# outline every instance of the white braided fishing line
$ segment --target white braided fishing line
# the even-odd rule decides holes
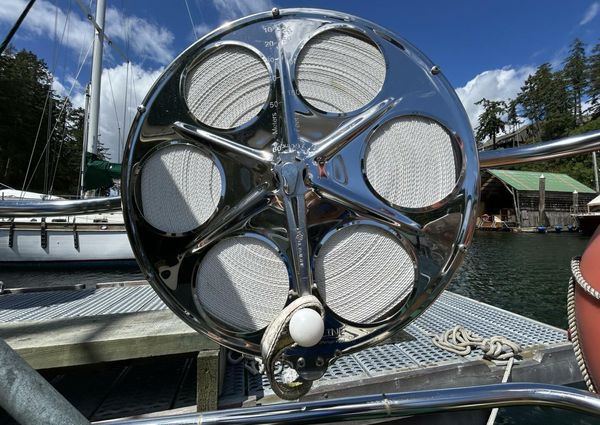
[[[254,331],[264,328],[274,320],[284,307],[288,296],[289,286],[289,277],[287,269],[283,261],[275,250],[265,242],[252,237],[240,236],[219,241],[205,256],[199,267],[196,278],[196,292],[201,305],[211,315],[237,329],[245,331]]]
[[[257,54],[245,47],[234,45],[226,45],[205,56],[190,71],[186,78],[185,89],[185,96],[188,107],[194,116],[201,122],[209,126],[222,129],[228,129],[240,126],[248,122],[258,114],[268,99],[270,88],[270,74],[264,62]]]
[[[141,201],[144,217],[154,227],[167,233],[179,233],[192,230],[204,223],[212,216],[216,209],[220,199],[223,182],[218,168],[211,158],[198,149],[191,146],[183,145],[172,145],[154,152],[142,166],[141,175]]]
[[[379,227],[368,225],[350,225],[336,232],[323,244],[316,258],[315,269],[315,278],[319,292],[328,306],[338,315],[348,320],[359,323],[370,323],[378,320],[410,294],[415,280],[415,267],[409,254],[393,235]]]
[[[455,158],[451,138],[447,131],[433,120],[415,116],[395,118],[389,121],[376,130],[369,142],[365,157],[365,170],[368,181],[377,193],[392,204],[410,208],[420,208],[429,206],[443,199],[451,193],[455,186],[457,178]]]
[[[300,93],[308,103],[325,112],[343,113],[356,110],[372,101],[382,88],[386,73],[386,66],[384,57],[376,46],[359,38],[340,31],[325,31],[311,39],[303,48],[297,60],[296,74],[297,84]]]

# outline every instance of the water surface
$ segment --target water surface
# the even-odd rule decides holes
[[[568,282],[570,275],[570,262],[571,258],[582,254],[590,238],[575,233],[545,234],[530,233],[476,232],[473,242],[462,266],[449,287],[452,291],[564,329],[567,325],[566,310],[566,298]]]
[[[477,232],[463,264],[449,287],[454,292],[560,327],[566,327],[566,292],[570,271],[569,259],[582,253],[589,239],[578,234],[541,234],[490,232]],[[142,274],[134,261],[123,262],[73,263],[69,266],[58,265],[31,264],[24,266],[0,265],[0,280],[9,288],[85,284],[144,279]]]

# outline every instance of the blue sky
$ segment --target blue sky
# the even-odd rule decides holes
[[[560,67],[573,40],[578,36],[590,47],[600,41],[600,1],[469,1],[459,2],[434,0],[414,2],[371,0],[367,1],[231,0],[187,0],[188,13],[185,0],[158,1],[108,0],[106,33],[123,49],[128,51],[134,67],[128,70],[119,54],[113,49],[105,47],[101,125],[101,139],[113,151],[112,160],[118,160],[118,140],[126,130],[136,105],[165,66],[195,39],[190,14],[198,36],[224,23],[257,11],[268,10],[273,7],[313,7],[339,10],[374,21],[410,41],[438,64],[457,91],[473,124],[480,110],[473,103],[484,96],[491,99],[505,99],[516,94],[527,75],[545,61]],[[62,95],[69,93],[77,106],[83,105],[83,91],[90,74],[88,59],[77,76],[78,65],[89,49],[93,30],[75,0],[38,0],[13,40],[13,47],[29,49],[43,58],[56,75],[56,88]],[[25,5],[26,0],[0,0],[0,36],[4,36]],[[125,79],[129,82],[125,106]],[[53,42],[56,24],[58,43]],[[127,110],[127,117],[123,123],[123,108]]]

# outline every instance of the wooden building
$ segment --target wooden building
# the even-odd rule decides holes
[[[517,147],[528,142],[528,141],[535,140],[538,133],[535,126],[530,124],[528,125],[523,125],[509,133],[498,136],[494,145],[491,138],[486,140],[485,142],[479,145],[479,150],[484,151],[502,148],[506,148]]]
[[[482,176],[482,184],[481,199],[479,215],[486,215],[492,217],[498,217],[503,221],[520,227],[555,226],[560,225],[565,227],[575,222],[571,214],[585,210],[588,204],[596,195],[595,191],[565,174],[497,169],[485,170]],[[543,206],[540,202],[540,178],[543,174],[545,185]],[[540,221],[540,206],[542,211]]]

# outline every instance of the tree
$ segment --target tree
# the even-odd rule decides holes
[[[84,112],[82,108],[72,108],[69,101],[66,109],[68,113],[64,115],[61,129],[62,135],[61,139],[58,144],[53,145],[53,164],[51,178],[52,183],[51,192],[60,194],[65,193],[74,194],[78,193],[78,187],[79,171],[81,167],[81,160],[83,136]]]
[[[543,139],[547,140],[567,135],[570,130],[576,127],[576,120],[572,112],[573,108],[572,101],[568,91],[566,79],[564,71],[559,71],[552,74],[550,86],[547,95],[546,112],[546,116],[542,131],[542,135]]]
[[[533,123],[541,134],[542,138],[547,139],[564,135],[570,129],[574,127],[575,120],[571,111],[571,102],[567,88],[566,80],[562,72],[553,72],[550,64],[546,63],[539,66],[535,73],[529,76],[522,87],[517,99],[522,106],[523,116]]]
[[[476,141],[482,141],[488,138],[492,140],[494,150],[496,147],[496,136],[500,131],[504,131],[505,123],[502,119],[502,115],[506,112],[506,103],[503,101],[488,100],[483,98],[474,104],[479,105],[483,105],[484,109],[483,113],[478,118],[479,125],[478,125],[476,133]]]
[[[34,142],[39,127],[40,131],[38,141],[47,140],[48,114],[45,110],[46,98],[50,89],[51,77],[44,63],[37,58],[33,53],[24,51],[16,53],[12,51],[0,57],[0,158],[5,159],[3,181],[7,184],[14,187],[21,187],[28,164],[29,156],[31,151],[36,159],[41,153],[44,143],[39,143],[34,147]]]
[[[600,42],[594,46],[588,60],[587,74],[588,80],[588,85],[587,94],[590,100],[592,117],[596,117],[600,116]]]
[[[0,56],[0,181],[8,186],[35,191],[40,191],[53,185],[56,193],[76,193],[78,174],[82,140],[81,136],[82,120],[75,120],[73,107],[67,100],[57,95],[51,88],[53,78],[45,63],[31,52],[25,51],[15,52],[11,50]],[[49,160],[48,168],[43,165],[47,153]],[[57,179],[52,183],[53,175]]]
[[[573,110],[573,116],[577,124],[581,123],[582,119],[581,102],[587,84],[586,77],[586,67],[585,44],[577,37],[572,45],[568,56],[565,61],[563,70],[565,79],[567,83],[571,97],[571,101]]]
[[[506,120],[506,124],[510,126],[510,131],[513,132],[520,126],[521,122],[517,111],[517,107],[518,103],[517,99],[509,99],[508,104],[506,111],[507,115]]]
[[[551,78],[551,68],[549,64],[545,64],[538,67],[535,74],[528,76],[517,97],[518,102],[522,105],[523,116],[535,124],[539,124],[545,117],[545,94]]]

